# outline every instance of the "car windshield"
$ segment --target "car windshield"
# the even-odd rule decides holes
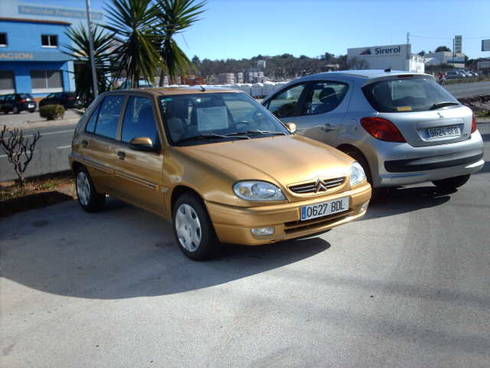
[[[278,135],[285,135],[289,134],[285,126],[281,123],[267,110],[261,105],[250,97],[242,93],[202,93],[196,94],[165,96],[160,98],[160,104],[166,127],[167,134],[171,143],[177,145],[187,145],[211,143],[219,141],[257,138]]]
[[[366,85],[363,89],[364,94],[374,109],[380,112],[397,112],[426,111],[453,105],[459,105],[459,102],[447,91],[432,79],[425,77],[410,76],[401,78],[384,80]]]

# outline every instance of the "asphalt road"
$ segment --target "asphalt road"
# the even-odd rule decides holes
[[[478,82],[476,83],[464,83],[450,84],[445,87],[456,97],[459,98],[470,97],[480,95],[490,95],[490,82]]]
[[[485,168],[454,194],[440,194],[429,184],[394,190],[372,203],[365,219],[338,228],[319,237],[256,248],[228,246],[221,258],[210,262],[196,263],[185,258],[174,243],[169,225],[156,216],[114,201],[105,212],[86,215],[73,200],[40,210],[33,210],[0,220],[1,281],[0,350],[2,367],[255,367],[411,367],[489,367],[490,358],[490,124],[479,126],[485,138]]]
[[[26,172],[26,176],[33,176],[55,172],[69,169],[68,159],[68,155],[71,149],[71,142],[75,125],[70,125],[33,129],[28,129],[24,130],[25,136],[31,139],[33,134],[37,131],[41,132],[41,137],[36,146],[33,158]],[[3,151],[0,151],[0,181],[11,180],[17,178]]]

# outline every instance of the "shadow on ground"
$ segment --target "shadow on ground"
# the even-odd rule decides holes
[[[426,208],[439,206],[450,200],[452,193],[439,191],[435,186],[425,186],[421,187],[404,187],[380,189],[376,190],[369,207],[366,216],[363,217],[364,220],[389,216],[406,213]]]
[[[1,268],[3,277],[34,289],[55,294],[86,298],[110,299],[171,294],[218,285],[297,262],[328,249],[331,245],[320,238],[306,239],[259,247],[226,246],[218,259],[206,262],[195,262],[188,259],[180,252],[171,235],[171,227],[160,218],[120,202],[113,202],[105,212],[89,215],[80,210],[75,202],[71,201],[39,211],[24,212],[4,220],[0,225],[1,243]]]

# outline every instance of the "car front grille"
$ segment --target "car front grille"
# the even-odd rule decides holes
[[[289,188],[292,192],[300,194],[316,193],[320,193],[339,186],[345,182],[345,177],[336,178],[323,180],[318,179],[318,180],[302,184],[297,185],[289,186]]]

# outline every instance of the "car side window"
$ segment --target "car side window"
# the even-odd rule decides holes
[[[279,118],[295,116],[302,115],[301,106],[301,97],[303,93],[305,88],[305,84],[300,84],[285,90],[272,98],[268,103],[268,109],[275,115]]]
[[[124,95],[111,95],[105,97],[99,109],[98,117],[96,123],[95,130],[95,134],[102,136],[107,138],[116,139],[117,133],[118,123],[122,108],[125,97]]]
[[[91,133],[95,133],[95,128],[97,120],[100,104],[93,110],[93,111],[86,125],[85,130],[86,132]]]
[[[135,138],[147,137],[151,139],[154,144],[159,144],[158,132],[157,130],[156,123],[153,111],[153,104],[150,98],[135,96],[131,96],[128,101],[124,118],[122,129],[122,141],[128,143]]]
[[[345,96],[348,89],[348,85],[344,83],[331,81],[326,81],[324,82],[316,82],[311,85],[305,97],[305,109],[304,114],[307,115],[320,114],[332,111],[339,106]]]

